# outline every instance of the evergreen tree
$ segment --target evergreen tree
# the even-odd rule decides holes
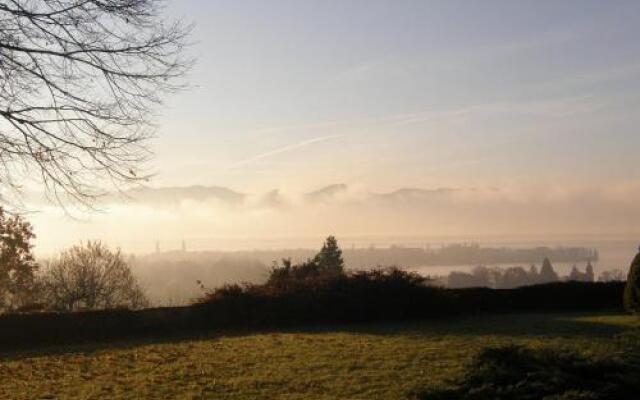
[[[572,267],[572,268],[568,277],[568,280],[571,281],[581,281],[581,274],[578,270],[575,264]]]
[[[558,281],[558,275],[554,270],[549,259],[545,258],[542,265],[540,272],[540,282],[543,283],[555,282]]]
[[[640,312],[640,253],[635,256],[632,262],[629,271],[626,285],[624,293],[624,306],[628,311],[636,313]]]
[[[593,282],[595,279],[594,269],[590,261],[588,261],[588,263],[586,267],[585,278],[586,281],[589,282]]]
[[[313,260],[322,274],[339,275],[344,274],[344,262],[342,256],[342,251],[339,247],[336,238],[333,236],[329,236],[325,241],[322,248]]]
[[[528,272],[528,280],[530,285],[536,284],[540,282],[540,275],[538,270],[535,264],[531,264],[531,265]]]

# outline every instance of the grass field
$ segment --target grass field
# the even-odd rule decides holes
[[[469,359],[486,345],[521,344],[533,347],[550,347],[575,350],[587,355],[604,354],[618,351],[613,336],[640,327],[640,320],[630,316],[607,314],[515,315],[446,319],[418,322],[381,324],[254,333],[212,333],[189,337],[58,348],[29,353],[3,354],[0,358],[0,399],[325,399],[403,399],[411,389],[439,384],[460,375]]]

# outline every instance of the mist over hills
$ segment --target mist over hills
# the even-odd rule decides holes
[[[143,187],[131,189],[124,193],[125,199],[137,203],[149,205],[175,205],[185,200],[202,201],[216,200],[226,204],[235,205],[242,204],[246,199],[247,195],[233,190],[229,188],[217,186],[212,186],[192,185],[194,186],[172,187]],[[114,194],[104,201],[110,202],[118,201]]]
[[[448,188],[425,189],[405,187],[390,192],[377,194],[377,197],[387,200],[402,200],[402,201],[427,199],[449,195],[455,192],[458,189]]]
[[[330,200],[336,196],[347,193],[349,187],[345,184],[332,184],[322,188],[306,193],[303,197],[308,201],[312,202],[325,201]]]
[[[147,252],[153,250],[156,239],[163,243],[180,243],[183,239],[201,249],[243,249],[299,246],[330,234],[340,237],[447,237],[463,240],[486,237],[551,239],[552,235],[574,238],[585,235],[624,234],[624,239],[636,237],[637,221],[640,216],[637,204],[640,199],[640,183],[606,187],[568,186],[564,185],[523,188],[505,185],[501,187],[446,187],[422,188],[407,186],[384,190],[355,183],[338,183],[298,192],[294,185],[262,191],[220,186],[166,186],[139,188],[102,198],[99,207],[107,212],[90,215],[77,221],[70,221],[63,211],[51,206],[41,206],[42,212],[33,215],[32,221],[40,230],[38,249],[43,252],[54,251],[86,239],[99,239],[133,252]]]
[[[313,204],[328,203],[337,200],[350,202],[366,200],[373,201],[419,201],[445,197],[462,189],[444,188],[429,189],[409,187],[403,187],[387,192],[356,191],[348,185],[340,183],[332,184],[299,195],[283,193],[281,189],[274,189],[265,193],[243,193],[227,187],[195,185],[190,186],[152,187],[141,187],[128,190],[120,195],[112,194],[102,200],[106,203],[127,203],[151,206],[176,206],[186,201],[203,202],[213,201],[232,206],[248,205],[272,207],[281,207],[295,203]]]

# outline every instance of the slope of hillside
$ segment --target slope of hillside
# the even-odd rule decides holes
[[[542,347],[570,349],[588,356],[617,352],[614,336],[640,327],[640,321],[632,316],[599,314],[527,315],[517,315],[450,319],[413,323],[397,323],[249,334],[239,332],[223,334],[212,333],[160,341],[141,341],[116,344],[57,348],[41,353],[6,354],[2,356],[0,398],[25,399],[47,398],[124,399],[154,398],[197,399],[403,399],[413,389],[438,385],[460,375],[471,358],[487,345],[519,344],[537,348]]]

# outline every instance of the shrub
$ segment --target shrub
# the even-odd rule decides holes
[[[146,297],[119,250],[113,252],[99,242],[87,242],[86,245],[75,246],[61,253],[59,257],[51,261],[44,270],[40,280],[40,286],[44,300],[49,308],[61,311],[69,311],[86,309],[130,308],[134,309],[141,308],[147,305]]]
[[[403,319],[444,314],[451,309],[448,295],[445,289],[426,286],[427,279],[419,275],[393,268],[357,272],[335,276],[327,275],[308,276],[304,279],[289,279],[278,284],[268,283],[264,285],[228,285],[209,293],[196,304],[208,316],[210,324],[266,324],[270,325],[337,322],[355,322],[394,319]]]
[[[267,285],[275,287],[283,288],[295,283],[310,280],[317,279],[320,277],[328,277],[324,274],[315,260],[310,259],[298,265],[293,265],[290,259],[282,259],[282,266],[274,265],[269,274]]]
[[[510,289],[471,288],[467,289],[446,289],[429,285],[429,280],[417,274],[393,268],[353,272],[338,276],[319,276],[302,279],[289,279],[276,284],[269,283],[262,285],[228,285],[208,293],[196,303],[196,307],[203,313],[205,324],[214,326],[237,325],[276,325],[363,322],[381,320],[396,320],[462,314],[517,312],[551,312],[577,310],[621,309],[622,283],[561,282]]]
[[[624,289],[624,283],[618,282],[584,282],[566,281],[527,286],[511,289],[467,288],[461,289],[449,289],[455,297],[454,303],[455,309],[460,313],[492,313],[529,311],[540,312],[548,312],[585,310],[622,310],[622,293]]]
[[[316,254],[313,259],[309,259],[301,264],[293,265],[290,259],[282,259],[283,266],[275,264],[270,272],[267,284],[271,286],[285,287],[295,282],[312,279],[325,278],[334,278],[344,275],[344,262],[342,256],[342,252],[337,243],[335,237],[329,236],[325,241],[319,253]]]
[[[505,346],[485,349],[473,360],[463,377],[449,388],[420,391],[411,396],[416,399],[427,400],[459,399],[464,400],[491,400],[496,399],[511,400],[550,399],[583,400],[635,399],[640,389],[640,373],[630,360],[609,358],[605,359],[589,359],[574,353],[565,352],[554,349],[530,349],[518,346]]]
[[[534,311],[552,312],[572,310],[599,310],[606,308],[620,307],[624,283],[604,283],[566,282],[522,288],[500,290],[483,288],[454,290],[434,287],[424,277],[395,269],[386,269],[351,273],[344,276],[300,281],[286,287],[263,285],[228,285],[213,291],[193,306],[181,307],[149,308],[135,311],[120,309],[74,312],[15,313],[0,315],[0,349],[14,349],[19,346],[31,347],[46,344],[75,343],[88,340],[107,340],[145,335],[165,335],[169,333],[206,328],[224,329],[228,328],[277,327],[334,323],[349,323],[382,320],[425,319],[457,314],[492,313]],[[629,353],[640,354],[639,336],[624,336],[624,343]]]

